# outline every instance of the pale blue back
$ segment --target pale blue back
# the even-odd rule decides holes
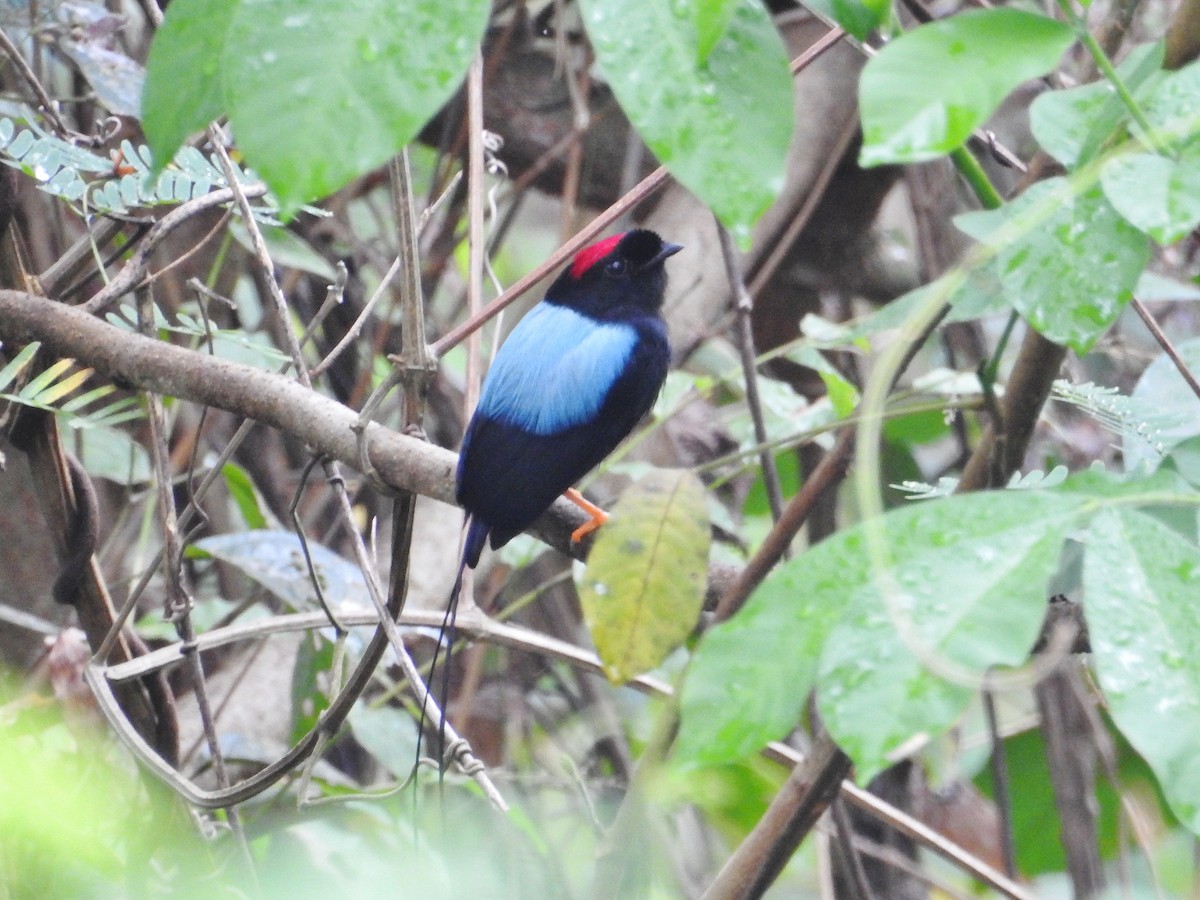
[[[549,435],[586,422],[597,414],[614,382],[621,375],[640,337],[635,326],[618,322],[602,323],[566,307],[542,301],[523,318],[505,340],[485,378],[478,410],[481,414],[538,435]]]

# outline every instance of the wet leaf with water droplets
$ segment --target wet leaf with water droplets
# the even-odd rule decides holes
[[[814,681],[818,656],[828,633],[845,611],[841,604],[829,602],[827,594],[813,590],[795,564],[785,564],[770,575],[733,618],[709,630],[697,648],[681,691],[681,724],[673,758],[682,765],[724,763],[743,759],[757,752],[770,741],[785,736],[798,722]]]
[[[870,33],[883,24],[891,14],[891,0],[807,0],[805,6],[839,25],[847,32],[860,40],[866,40]]]
[[[721,22],[693,11],[694,4],[615,0],[584,0],[580,5],[600,69],[638,133],[672,175],[709,206],[742,244],[749,238],[750,229],[776,197],[783,184],[785,162],[794,122],[792,84],[782,41],[760,0],[738,0],[711,51],[703,50]]]
[[[820,601],[847,609],[825,643],[819,665],[818,708],[831,735],[855,761],[860,779],[867,780],[889,763],[891,754],[917,734],[940,735],[958,719],[975,690],[936,674],[950,665],[978,678],[989,667],[1023,664],[1044,619],[1048,583],[1057,567],[1064,538],[1085,500],[1045,491],[1010,491],[958,496],[893,510],[882,520],[892,562],[884,578],[873,574],[861,526],[830,538],[791,564],[802,568],[815,553],[806,582],[824,595]]]
[[[1196,735],[1200,733],[1200,661],[1195,652],[1200,643],[1200,607],[1196,602],[1197,584],[1193,574],[1200,569],[1200,549],[1177,533],[1138,510],[1116,507],[1099,512],[1087,530],[1084,574],[1086,612],[1094,666],[1115,724],[1152,767],[1173,811],[1192,832],[1200,832],[1200,755],[1196,751]]]
[[[1079,164],[1092,159],[1129,117],[1128,110],[1109,81],[1102,80],[1076,87],[1042,93],[1030,105],[1030,126],[1039,145],[1072,171]],[[1127,88],[1134,92],[1149,88],[1162,77],[1163,44],[1159,42],[1134,48],[1116,70]]]
[[[955,218],[956,225],[977,240],[995,242],[997,252],[989,268],[997,274],[1004,298],[1035,328],[1050,340],[1067,345],[1082,355],[1107,331],[1129,300],[1150,255],[1150,241],[1115,211],[1097,184],[1078,194],[1064,178],[1054,178],[1038,183],[998,210],[969,213]]]
[[[1177,242],[1188,235],[1200,222],[1200,147],[1172,159],[1149,153],[1124,154],[1109,161],[1102,169],[1102,185],[1107,198],[1126,220],[1164,246]]]
[[[974,692],[944,680],[922,663],[936,657],[978,673],[992,666],[1023,663],[1045,616],[1046,586],[1056,567],[1063,538],[1088,498],[1038,491],[1017,491],[953,497],[892,510],[881,520],[893,563],[889,570],[897,590],[895,605],[904,621],[895,621],[880,596],[885,583],[872,568],[863,524],[833,535],[777,569],[733,620],[715,627],[702,639],[682,690],[678,759],[686,764],[726,762],[745,757],[772,739],[782,738],[796,723],[816,679],[822,718],[837,742],[850,754],[864,780],[887,764],[888,754],[920,732],[938,735],[956,720]]]
[[[860,160],[862,166],[916,162],[937,158],[961,146],[975,129],[983,124],[1012,90],[1025,81],[1042,75],[1056,66],[1061,55],[1075,39],[1070,27],[1046,17],[1013,9],[991,9],[965,13],[919,26],[888,43],[864,68],[859,87],[864,137]]]
[[[148,57],[141,105],[144,130],[159,166],[165,165],[189,136],[226,112],[221,70],[231,21],[242,0],[174,0],[154,38]]]
[[[701,611],[706,588],[710,539],[705,490],[697,476],[686,470],[654,470],[629,488],[614,507],[609,521],[599,532],[578,585],[584,617],[609,680],[620,684],[658,665],[693,632]]]
[[[384,163],[409,141],[459,86],[486,26],[490,4],[484,0],[365,0],[339,5],[306,0],[175,0],[151,51],[143,108],[148,136],[157,160],[167,161],[186,137],[223,113],[229,115],[234,135],[249,164],[267,182],[287,215],[303,203],[332,193],[353,178]],[[215,63],[215,77],[200,74]]]

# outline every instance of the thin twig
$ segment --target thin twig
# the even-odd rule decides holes
[[[577,213],[584,158],[584,146],[582,140],[570,143],[560,192],[562,232],[564,237],[572,232]],[[590,85],[589,69],[591,59],[583,59],[571,71],[567,71],[564,76],[573,113],[572,130],[581,136],[585,134],[590,126],[590,111],[588,100]],[[588,52],[585,44],[584,53]]]
[[[56,261],[38,276],[38,283],[47,296],[57,297],[64,282],[74,277],[93,257],[94,248],[106,244],[120,232],[124,223],[110,218],[101,218],[95,225],[93,230],[86,232],[58,257]]]
[[[481,54],[477,52],[468,72],[468,165],[467,185],[468,205],[468,263],[467,310],[469,320],[478,316],[482,305],[484,259],[487,251],[484,236],[484,179],[485,175],[483,145],[483,66]],[[475,330],[467,338],[467,381],[464,402],[464,421],[470,417],[478,398],[481,378],[480,335]]]
[[[759,391],[757,367],[752,328],[753,302],[741,274],[731,236],[715,215],[714,224],[718,233],[729,288],[735,302],[739,352],[741,360],[746,393],[746,399],[754,429],[756,441],[763,447],[767,444],[768,438]],[[773,453],[765,449],[760,455],[760,463],[773,521],[778,522],[783,513],[783,499],[779,476]]]
[[[140,243],[131,258],[111,282],[79,308],[93,315],[101,313],[110,305],[134,289],[145,277],[150,257],[161,242],[182,224],[210,209],[231,202],[239,195],[251,199],[264,196],[267,191],[265,184],[240,185],[237,193],[231,188],[218,189],[182,204],[167,214],[153,226]]]
[[[804,69],[845,37],[847,33],[840,27],[834,26],[830,30],[790,63],[790,70],[793,75],[799,74]]]
[[[759,296],[772,276],[792,251],[797,240],[810,221],[826,192],[846,152],[859,133],[859,123],[856,115],[848,114],[842,129],[798,210],[790,219],[787,227],[766,256],[748,270],[750,295],[754,297]]]
[[[310,377],[314,380],[319,379],[351,345],[357,342],[366,323],[380,299],[384,296],[401,269],[401,261],[398,256],[390,266],[374,292],[353,323],[343,336],[321,361],[310,370]]]
[[[846,802],[840,796],[833,801],[830,808],[835,828],[835,837],[844,865],[844,874],[853,888],[853,896],[858,900],[874,900],[874,894],[862,863],[861,857],[855,844],[855,830],[846,809]]]
[[[4,30],[0,27],[0,49],[12,60],[21,76],[37,98],[41,110],[51,122],[58,137],[68,140],[73,132],[59,116],[56,102],[51,98],[39,79],[22,54]],[[35,35],[34,44],[38,42]]]
[[[830,486],[844,478],[850,454],[854,445],[855,434],[853,428],[844,428],[836,442],[790,502],[755,555],[721,598],[715,612],[715,620],[722,621],[735,614],[778,561],[782,559],[788,547],[803,525],[816,502]]]
[[[1001,856],[1005,873],[1010,877],[1016,877],[1016,870],[1011,798],[1003,737],[999,730],[994,692],[986,688],[981,691],[990,742],[990,758],[989,762],[994,792],[995,805],[998,811],[1000,820],[1000,830]]]
[[[468,248],[467,313],[470,318],[477,315],[483,304],[483,279],[488,249],[484,231],[485,202],[484,197],[485,163],[484,152],[483,83],[484,67],[481,53],[477,52],[468,71],[467,84],[467,128],[468,170],[467,174]],[[478,402],[482,377],[481,334],[477,330],[466,339],[466,382],[463,400],[463,419],[468,422]],[[458,608],[446,610],[451,624],[447,632],[447,648],[444,673],[443,702],[448,705],[450,696],[448,679],[451,670],[455,620],[460,610],[474,605],[474,572],[463,571],[458,596],[450,599]],[[480,665],[468,666],[460,690],[456,726],[461,730],[468,729],[482,671]],[[495,334],[499,339],[500,319]]]
[[[1200,397],[1200,384],[1174,346],[1141,301],[1135,297],[1132,301],[1132,306],[1165,353],[1171,360],[1194,394]]]
[[[149,432],[148,451],[154,468],[163,541],[163,552],[167,561],[164,618],[174,623],[184,648],[194,647],[196,636],[190,617],[192,602],[184,588],[182,578],[183,556],[167,448],[168,437],[161,395],[152,392],[147,395]],[[230,783],[209,702],[203,665],[199,653],[189,652],[187,658],[190,666],[198,712],[218,783],[221,788],[228,788]],[[245,832],[236,809],[228,807],[226,811],[228,821],[249,872],[253,875],[254,867]],[[153,329],[153,308],[148,291],[142,291],[138,303],[140,325],[143,330]]]
[[[261,267],[279,332],[285,343],[285,349],[292,361],[296,376],[303,386],[311,388],[311,379],[296,335],[291,326],[287,302],[274,274],[274,265],[243,185],[237,180],[237,172],[225,148],[219,130],[213,125],[209,130],[209,140],[214,149],[214,154],[230,188],[240,212],[257,261]]]

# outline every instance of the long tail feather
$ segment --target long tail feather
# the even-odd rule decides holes
[[[486,524],[468,516],[467,523],[467,535],[464,545],[464,551],[449,598],[431,664],[429,682],[432,687],[442,649],[445,646],[446,661],[443,666],[440,703],[442,711],[438,727],[438,745],[435,752],[439,767],[439,780],[443,777],[448,764],[445,759],[446,743],[446,708],[449,702],[450,690],[450,660],[452,655],[459,598],[466,569],[476,567],[488,536],[489,528]],[[426,708],[422,707],[418,731],[417,759],[420,760],[420,744],[426,723]]]

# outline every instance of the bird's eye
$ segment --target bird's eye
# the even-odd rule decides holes
[[[619,276],[624,275],[627,269],[627,263],[625,259],[619,257],[611,260],[605,266],[605,273],[610,276]]]

